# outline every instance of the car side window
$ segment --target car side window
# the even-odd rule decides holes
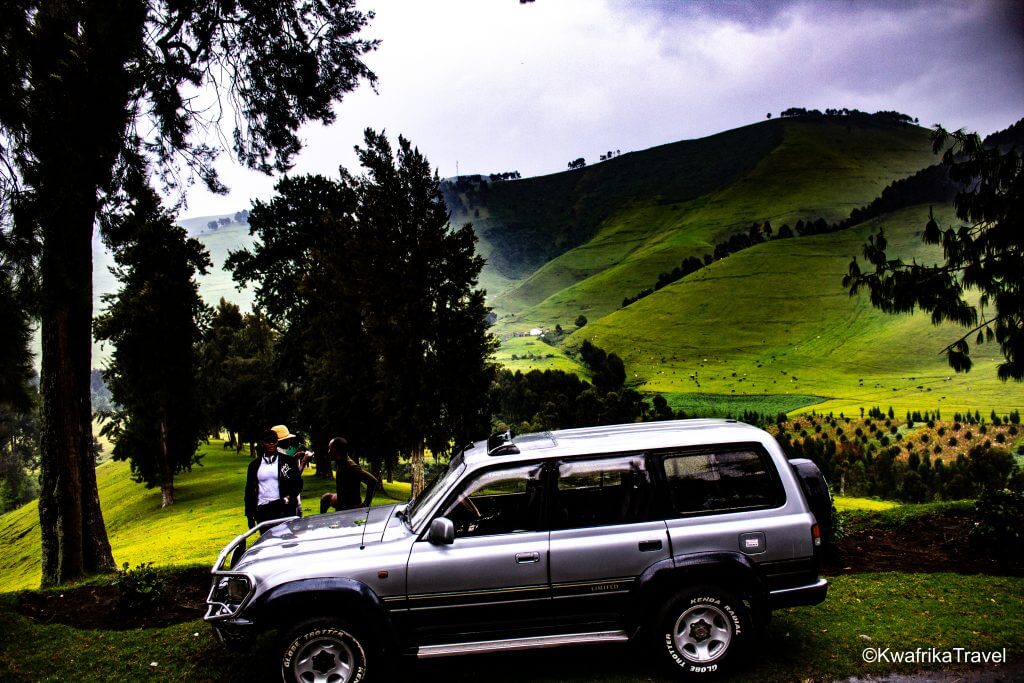
[[[664,469],[672,504],[676,513],[685,514],[715,512],[776,507],[784,502],[784,494],[778,481],[772,474],[766,461],[767,456],[752,447],[709,452],[669,453],[663,457]]]
[[[567,461],[558,464],[557,496],[553,508],[553,528],[558,529],[589,527],[639,522],[651,519],[653,491],[643,455],[637,455]]]
[[[453,522],[456,538],[532,531],[540,529],[542,508],[542,490],[539,464],[486,471],[475,476],[463,485],[441,514]]]

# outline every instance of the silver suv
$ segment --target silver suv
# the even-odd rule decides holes
[[[284,680],[353,683],[379,675],[389,654],[411,654],[419,658],[636,639],[653,645],[672,669],[694,675],[721,672],[775,608],[821,603],[828,587],[817,571],[821,532],[812,509],[826,516],[831,509],[820,473],[807,460],[794,467],[769,433],[729,420],[689,420],[588,428],[490,439],[460,452],[418,498],[404,504],[264,523],[225,546],[215,565],[206,618],[225,644],[243,643],[265,629],[280,632],[280,663]],[[259,529],[263,534],[232,567],[229,558]]]

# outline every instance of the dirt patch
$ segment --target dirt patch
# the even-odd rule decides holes
[[[17,612],[38,623],[59,623],[83,629],[122,630],[160,627],[202,618],[205,610],[205,600],[209,590],[211,578],[209,570],[196,568],[165,574],[160,599],[153,608],[143,613],[125,612],[119,608],[119,589],[114,585],[92,585],[67,588],[61,591],[23,592],[19,597]]]
[[[871,525],[850,533],[825,555],[821,572],[828,575],[869,572],[892,571],[921,573],[940,572],[1017,576],[1024,576],[1024,562],[1001,562],[981,556],[969,546],[968,535],[974,524],[972,514],[961,511],[949,511],[912,518],[897,527]]]

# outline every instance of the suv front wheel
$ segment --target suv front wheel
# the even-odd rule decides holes
[[[746,640],[751,624],[746,606],[729,592],[715,586],[699,586],[676,595],[661,612],[657,625],[657,644],[669,666],[677,672],[688,674],[720,674],[726,669]]]
[[[282,642],[281,667],[284,683],[360,683],[366,680],[368,668],[368,646],[345,623],[331,619],[311,619],[298,624],[287,633]]]

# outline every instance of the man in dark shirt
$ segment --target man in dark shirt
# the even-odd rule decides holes
[[[328,456],[331,461],[337,463],[336,480],[336,494],[326,493],[321,497],[320,514],[326,513],[332,506],[338,511],[370,506],[375,490],[381,485],[376,477],[362,469],[350,455],[347,440],[342,437],[335,437],[329,443]],[[361,501],[360,490],[360,482],[365,483],[367,488],[365,499]]]

